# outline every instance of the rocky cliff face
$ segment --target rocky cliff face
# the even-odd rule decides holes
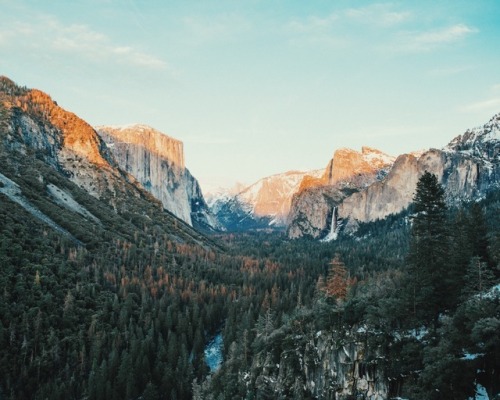
[[[308,172],[291,171],[264,178],[232,195],[225,195],[213,200],[211,204],[211,209],[221,223],[229,230],[240,230],[266,228],[270,226],[275,227],[282,227],[286,225],[293,195],[298,191],[304,179],[316,180],[321,178],[323,171],[317,170]]]
[[[319,331],[312,334],[290,334],[285,337],[282,353],[277,355],[268,351],[255,355],[248,381],[255,381],[255,389],[259,395],[273,393],[276,398],[286,398],[291,392],[299,398],[308,398],[338,400],[356,399],[377,400],[387,399],[389,395],[389,389],[388,380],[385,376],[383,367],[379,365],[379,360],[383,357],[379,349],[371,347],[367,344],[366,334],[362,332],[347,332],[348,336],[332,331]],[[268,340],[273,340],[272,334]]]
[[[329,185],[343,184],[352,185],[358,187],[366,186],[372,183],[374,177],[385,175],[394,162],[394,158],[385,154],[378,150],[367,147],[363,147],[361,152],[350,149],[344,148],[337,150],[326,168],[323,178]]]
[[[197,181],[185,167],[182,142],[166,135],[148,126],[137,124],[123,127],[101,126],[96,128],[98,133],[105,142],[121,168],[133,176],[155,197],[160,200],[165,208],[190,225],[203,225],[215,227],[216,223],[209,211]]]
[[[377,220],[402,211],[410,205],[419,178],[426,171],[434,173],[445,188],[448,203],[453,204],[464,200],[468,201],[480,198],[493,189],[500,186],[500,114],[496,114],[485,126],[469,130],[454,139],[442,150],[432,149],[419,154],[407,154],[399,156],[386,176],[338,200],[326,201],[333,189],[332,184],[314,190],[308,189],[295,199],[291,215],[293,215],[288,231],[291,239],[307,235],[314,237],[326,236],[333,208],[338,207],[338,217],[344,220],[344,225],[353,228],[359,222],[367,222]],[[331,176],[335,176],[333,165]],[[318,207],[318,202],[324,204]],[[343,176],[343,171],[338,174]]]
[[[335,208],[346,198],[359,191],[384,178],[394,162],[394,158],[372,148],[363,147],[361,152],[344,148],[336,151],[332,159],[328,164],[322,177],[316,180],[306,179],[302,182],[299,192],[293,196],[289,217],[288,236],[292,238],[298,238],[303,236],[324,237],[328,234]]]
[[[3,122],[5,134],[2,138],[3,144],[8,151],[15,151],[25,155],[33,153],[39,158],[61,171],[73,181],[95,197],[113,196],[120,192],[128,190],[127,183],[135,183],[134,178],[127,175],[117,167],[116,163],[103,142],[91,126],[74,114],[63,109],[45,93],[35,89],[21,88],[5,77],[0,77],[0,100],[3,110]]]
[[[36,157],[43,160],[61,172],[93,196],[102,199],[106,198],[116,209],[118,203],[129,195],[155,197],[160,200],[165,208],[189,224],[199,227],[212,227],[216,225],[214,217],[209,213],[198,183],[185,167],[184,163],[182,142],[162,134],[148,127],[140,126],[111,130],[100,134],[108,141],[109,146],[91,126],[74,114],[63,109],[48,95],[38,90],[19,87],[6,77],[0,77],[0,122],[3,128],[2,144],[9,151],[15,151],[25,155],[35,153]],[[147,193],[144,189],[148,190],[153,196]]]

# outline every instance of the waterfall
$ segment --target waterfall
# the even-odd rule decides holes
[[[334,240],[337,239],[337,227],[338,223],[337,218],[338,218],[337,207],[334,207],[332,211],[332,217],[330,231],[330,235],[334,236]]]
[[[326,236],[320,241],[325,242],[327,242],[338,239],[338,233],[340,226],[340,224],[338,220],[338,209],[335,205],[332,210],[332,216],[330,226],[330,230]]]

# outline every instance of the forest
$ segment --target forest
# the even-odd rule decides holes
[[[355,338],[368,348],[363,363],[357,366],[386,381],[389,398],[399,396],[410,399],[466,399],[474,396],[478,383],[491,395],[500,393],[500,296],[496,290],[500,277],[500,192],[493,192],[480,202],[447,207],[444,193],[435,176],[427,173],[420,179],[411,208],[381,221],[361,225],[355,234],[341,235],[337,241],[323,243],[305,239],[290,241],[281,233],[257,232],[213,234],[209,238],[172,236],[177,224],[154,206],[145,213],[146,201],[138,200],[114,213],[71,183],[62,180],[47,167],[45,179],[65,188],[103,222],[99,225],[64,216],[64,210],[50,207],[33,177],[31,183],[30,200],[74,235],[76,241],[55,231],[28,215],[22,207],[0,194],[0,399],[262,399],[362,398],[360,392],[338,398],[340,378],[319,379],[318,387],[311,384],[306,366],[315,345],[324,337],[341,347]],[[219,333],[223,339],[223,361],[218,371],[210,371],[204,355],[205,345]],[[36,162],[24,168],[44,169]]]

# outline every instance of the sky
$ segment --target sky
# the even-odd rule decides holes
[[[433,147],[440,148],[467,129],[482,125],[500,110],[500,0],[431,0],[382,2],[346,0],[219,0],[50,0],[0,0],[0,73],[21,85],[45,91],[64,108],[73,112],[93,125],[147,124],[183,142],[186,164],[206,192],[240,182],[250,184],[263,177],[291,170],[307,170],[325,168],[335,150],[344,147],[360,150],[362,146],[374,147],[392,155]]]

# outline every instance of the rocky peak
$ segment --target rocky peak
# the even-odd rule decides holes
[[[29,116],[40,121],[46,121],[59,130],[62,135],[63,148],[101,167],[109,167],[108,161],[104,159],[101,153],[102,144],[98,136],[92,127],[83,120],[72,113],[60,107],[48,94],[36,89],[29,90],[20,88],[14,91],[8,82],[8,77],[1,82],[8,88],[11,88],[8,92],[13,93],[8,101],[10,107],[16,107]]]
[[[147,125],[141,124],[134,124],[125,126],[100,126],[96,127],[100,134],[109,146],[124,145],[131,145],[140,146],[155,154],[159,157],[166,160],[181,169],[185,168],[183,149],[183,142],[167,135]]]
[[[123,126],[100,126],[96,128],[100,136],[106,143],[120,167],[131,175],[148,191],[162,203],[163,207],[188,224],[193,226],[215,228],[217,224],[209,212],[197,180],[189,172],[184,166],[183,143],[149,126],[141,124]]]
[[[346,183],[354,179],[358,180],[360,176],[375,175],[381,170],[390,168],[394,161],[394,157],[389,156],[378,150],[367,147],[363,147],[361,152],[346,148],[337,149],[327,167],[323,178],[328,184],[333,185],[340,183]]]
[[[298,192],[304,179],[319,179],[324,170],[314,170],[309,172],[291,171],[263,178],[235,194],[223,193],[211,200],[211,210],[228,230],[238,230],[267,228],[271,225],[275,227],[281,227],[286,224],[293,196]]]
[[[99,134],[86,122],[74,114],[61,108],[48,94],[36,89],[29,89],[18,86],[8,78],[0,77],[0,125],[2,126],[0,142],[9,151],[15,151],[22,155],[35,150],[37,156],[58,170],[93,196],[108,199],[115,209],[122,204],[122,200],[133,192],[136,196],[148,198],[159,206],[161,201],[164,208],[189,224],[209,229],[217,223],[209,212],[198,183],[185,167],[182,142],[166,135],[148,126],[139,124],[122,127],[100,127]]]
[[[468,129],[465,133],[454,138],[443,150],[447,152],[458,152],[491,161],[500,161],[500,112],[491,118],[486,124],[472,129]]]
[[[395,160],[374,149],[363,148],[361,153],[346,149],[342,149],[336,152],[325,174],[331,185],[306,190],[294,199],[288,231],[289,237],[295,238],[307,235],[314,237],[324,237],[332,225],[333,215],[344,221],[344,228],[355,229],[358,222],[367,222],[385,218],[390,215],[401,212],[411,204],[418,178],[426,171],[435,174],[445,189],[446,197],[449,204],[456,204],[463,201],[472,201],[483,197],[490,191],[500,186],[500,114],[497,114],[481,127],[467,130],[464,134],[456,137],[443,150],[433,149],[402,155]],[[377,174],[376,179],[363,179],[362,176],[373,177],[370,173],[378,168],[382,172]],[[345,185],[343,181],[349,179],[355,184]],[[342,196],[335,197],[335,187]]]

